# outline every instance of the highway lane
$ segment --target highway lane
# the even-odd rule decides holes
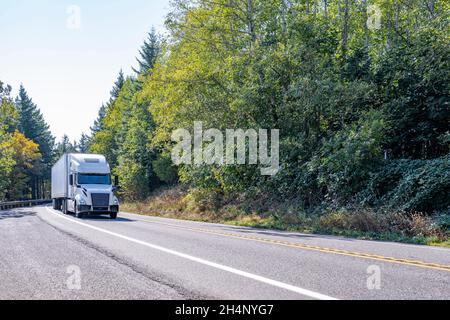
[[[312,235],[150,217],[121,213],[118,220],[95,218],[81,220],[66,216],[46,206],[0,212],[0,235],[3,245],[0,251],[0,298],[42,298],[83,299],[87,298],[152,299],[450,299],[450,249]],[[74,266],[80,270],[80,288],[67,289],[68,266]]]
[[[124,298],[135,299],[187,299],[196,298],[196,294],[165,284],[162,280],[131,265],[126,261],[87,242],[59,231],[39,218],[34,209],[27,208],[10,211],[0,211],[0,299],[120,299]],[[76,271],[80,271],[81,277],[80,281],[73,277]]]

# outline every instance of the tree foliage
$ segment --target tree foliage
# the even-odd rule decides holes
[[[125,178],[124,193],[152,189],[153,175],[160,181],[173,182],[167,157],[172,148],[171,133],[178,128],[192,128],[194,121],[203,121],[204,127],[222,130],[229,128],[280,129],[281,171],[274,177],[261,176],[255,166],[180,166],[178,170],[179,180],[193,189],[211,190],[222,195],[242,194],[247,197],[265,196],[281,199],[295,199],[307,209],[324,204],[335,206],[366,203],[381,206],[383,202],[407,209],[428,212],[445,209],[448,203],[433,205],[432,197],[441,197],[447,191],[448,177],[444,174],[449,152],[450,121],[449,90],[450,81],[448,24],[449,2],[440,0],[409,0],[405,1],[367,0],[362,1],[264,0],[175,0],[166,21],[168,36],[159,45],[157,50],[150,49],[157,40],[152,35],[144,44],[141,55],[139,75],[126,81],[118,96],[108,109],[103,123],[106,127],[95,134],[93,150],[107,154],[117,173]],[[420,181],[421,174],[440,182],[422,189],[410,186],[410,181]],[[383,175],[389,176],[397,167],[404,171],[402,175],[395,175],[384,182]]]
[[[34,167],[35,163],[41,156],[39,152],[39,145],[28,139],[22,133],[15,131],[11,136],[5,146],[10,152],[14,165],[12,170],[10,170],[8,179],[9,183],[7,190],[7,197],[10,199],[22,199],[27,198],[31,191],[28,188],[28,183],[33,176],[31,171]]]
[[[137,75],[147,75],[153,68],[160,51],[160,40],[154,28],[148,33],[148,36],[141,48],[139,52],[140,58],[136,58],[139,65],[139,70],[133,69]]]
[[[43,177],[41,172],[37,173],[36,168],[42,169],[43,166],[51,164],[52,147],[47,145],[52,143],[52,138],[44,121],[40,112],[28,97],[22,86],[15,104],[11,96],[11,86],[5,86],[0,80],[0,201],[7,199],[14,200],[36,196],[36,177]],[[36,141],[40,141],[43,145],[42,150],[49,153],[45,163],[42,160],[39,145],[28,137],[33,137]]]
[[[44,180],[49,180],[54,157],[55,140],[51,133],[48,125],[45,121],[43,116],[37,106],[28,95],[28,94],[22,84],[15,102],[18,113],[18,128],[23,135],[38,145],[40,157],[36,158],[36,162],[33,167],[32,174],[30,181],[31,192],[33,198],[42,198],[43,196],[42,184]]]
[[[153,129],[153,121],[148,107],[148,103],[141,98],[140,87],[145,75],[141,74],[136,78],[128,76],[118,89],[118,81],[114,86],[117,90],[117,96],[113,94],[115,90],[111,91],[112,96],[102,117],[98,119],[95,125],[102,130],[94,131],[89,143],[89,151],[105,155],[113,169],[113,173],[119,177],[123,197],[130,199],[143,199],[159,182],[152,168],[152,162],[156,156],[156,151],[150,148],[150,134]],[[147,76],[151,70],[146,70]]]

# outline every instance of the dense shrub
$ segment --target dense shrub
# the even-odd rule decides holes
[[[369,180],[367,188],[359,195],[363,203],[374,205],[385,205],[411,211],[412,210],[428,213],[439,211],[449,210],[450,206],[450,156],[446,156],[441,158],[430,160],[393,160],[389,161],[378,171]]]
[[[384,134],[387,129],[387,125],[381,113],[376,111],[372,111],[364,114],[359,121],[338,132],[335,136],[324,144],[317,156],[315,156],[311,162],[311,167],[318,171],[318,184],[327,190],[326,198],[329,200],[343,204],[349,202],[354,194],[361,190],[370,176],[371,171],[375,169],[379,164],[382,158],[382,145],[385,138]]]
[[[152,162],[153,168],[153,170],[158,178],[162,181],[169,184],[172,184],[176,182],[178,178],[178,174],[176,168],[168,155],[159,155],[157,159]]]

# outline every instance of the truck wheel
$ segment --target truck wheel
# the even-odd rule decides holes
[[[110,219],[114,219],[112,220],[117,219],[117,213],[110,213]]]
[[[55,199],[53,199],[52,202],[53,209],[56,210],[58,209],[57,204],[57,200]]]
[[[84,215],[83,213],[78,211],[77,209],[77,205],[75,201],[74,205],[74,209],[76,218],[81,219],[83,219]]]
[[[85,218],[84,217],[84,214],[82,212],[78,212],[75,214],[76,218],[81,219]]]
[[[62,200],[62,210],[63,214],[67,215],[68,213],[68,205],[67,200],[63,199],[65,200]]]
[[[54,202],[55,200],[55,210],[60,211],[61,211],[61,203],[59,199],[55,199]]]

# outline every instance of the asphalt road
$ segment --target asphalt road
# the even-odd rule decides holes
[[[450,249],[312,235],[157,218],[121,213],[116,221],[98,217],[81,220],[57,212],[48,207],[33,207],[0,212],[0,299],[237,299],[450,299]]]

